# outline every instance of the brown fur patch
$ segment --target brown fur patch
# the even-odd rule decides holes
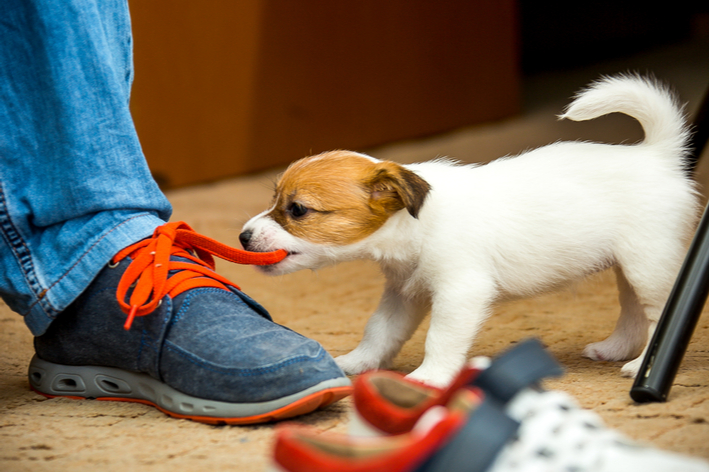
[[[360,155],[347,151],[333,151],[298,160],[288,168],[277,184],[274,207],[269,216],[294,236],[317,243],[343,245],[354,243],[372,234],[384,224],[390,216],[405,207],[416,218],[429,190],[429,185],[416,174],[393,162],[375,162]],[[296,205],[301,205],[308,210],[304,215],[299,215],[304,210]]]

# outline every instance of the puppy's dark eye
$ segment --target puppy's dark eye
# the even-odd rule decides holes
[[[309,209],[305,206],[296,202],[294,202],[288,207],[287,212],[294,218],[299,218],[304,216],[308,213]]]

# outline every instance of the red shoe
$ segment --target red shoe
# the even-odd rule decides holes
[[[618,472],[641,471],[666,472],[708,472],[708,461],[638,445],[605,426],[597,415],[581,408],[565,393],[553,391],[540,391],[531,388],[523,390],[506,408],[490,396],[483,400],[472,390],[464,389],[456,393],[447,407],[434,406],[425,413],[410,432],[401,435],[376,438],[360,438],[330,433],[321,433],[306,427],[282,427],[278,429],[275,451],[270,472],[589,472]]]
[[[465,470],[486,470],[503,448],[514,436],[519,424],[505,415],[493,402],[484,401],[473,391],[465,389],[457,392],[448,407],[437,406],[427,411],[411,431],[403,435],[380,438],[354,438],[346,435],[322,434],[312,428],[304,426],[285,425],[278,428],[274,456],[269,472],[376,472],[453,471],[450,466],[468,465]],[[476,468],[468,468],[474,463]]]
[[[405,378],[404,374],[385,370],[368,372],[354,378],[352,399],[354,407],[349,426],[349,433],[354,436],[364,437],[402,434],[410,431],[425,412],[435,406],[444,406],[451,400],[452,396],[471,381],[481,371],[472,367],[466,366],[446,389],[433,387]]]
[[[356,436],[376,436],[400,434],[410,431],[420,418],[430,407],[447,405],[454,394],[464,387],[484,390],[487,397],[491,397],[503,404],[508,403],[517,393],[547,377],[562,375],[562,369],[546,351],[538,340],[530,339],[520,343],[491,362],[484,358],[475,359],[465,367],[446,389],[439,389],[405,378],[403,374],[387,371],[373,371],[360,375],[354,382],[353,402],[355,406],[349,429],[350,434]]]
[[[454,392],[430,389],[387,372],[372,372],[356,385],[356,395],[365,380],[381,397],[369,396],[381,409],[371,408],[367,414],[378,411],[384,417],[392,412],[399,416],[384,424],[401,428],[418,415],[418,419],[408,432],[398,435],[375,437],[360,437],[322,433],[306,427],[283,427],[278,430],[271,472],[595,472],[653,471],[658,472],[708,472],[707,461],[638,445],[605,426],[594,412],[583,409],[568,395],[562,392],[520,387],[529,383],[522,380],[538,377],[551,368],[534,357],[541,347],[528,344],[519,346],[495,360],[490,367],[474,375],[472,383],[481,385],[479,390],[467,386]],[[451,398],[446,407],[436,404],[446,394]],[[489,382],[494,379],[502,382],[490,389]],[[433,405],[424,411],[424,405]]]

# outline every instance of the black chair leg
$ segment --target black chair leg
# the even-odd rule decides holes
[[[631,398],[637,402],[666,401],[676,374],[708,296],[708,208],[706,207],[704,214],[678,277],[659,322],[630,393]]]
[[[670,295],[630,393],[631,398],[637,402],[666,401],[674,379],[697,323],[708,295],[708,209],[706,205],[705,211],[673,289]],[[694,133],[691,144],[691,151],[687,164],[688,178],[692,178],[703,150],[708,142],[708,91],[705,95],[694,120]]]

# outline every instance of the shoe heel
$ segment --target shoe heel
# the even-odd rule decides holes
[[[62,396],[79,397],[84,398],[88,396],[87,384],[82,376],[69,371],[64,372],[60,371],[51,372],[52,369],[45,368],[39,360],[35,356],[30,364],[28,371],[28,376],[31,387],[37,392],[46,396]]]

